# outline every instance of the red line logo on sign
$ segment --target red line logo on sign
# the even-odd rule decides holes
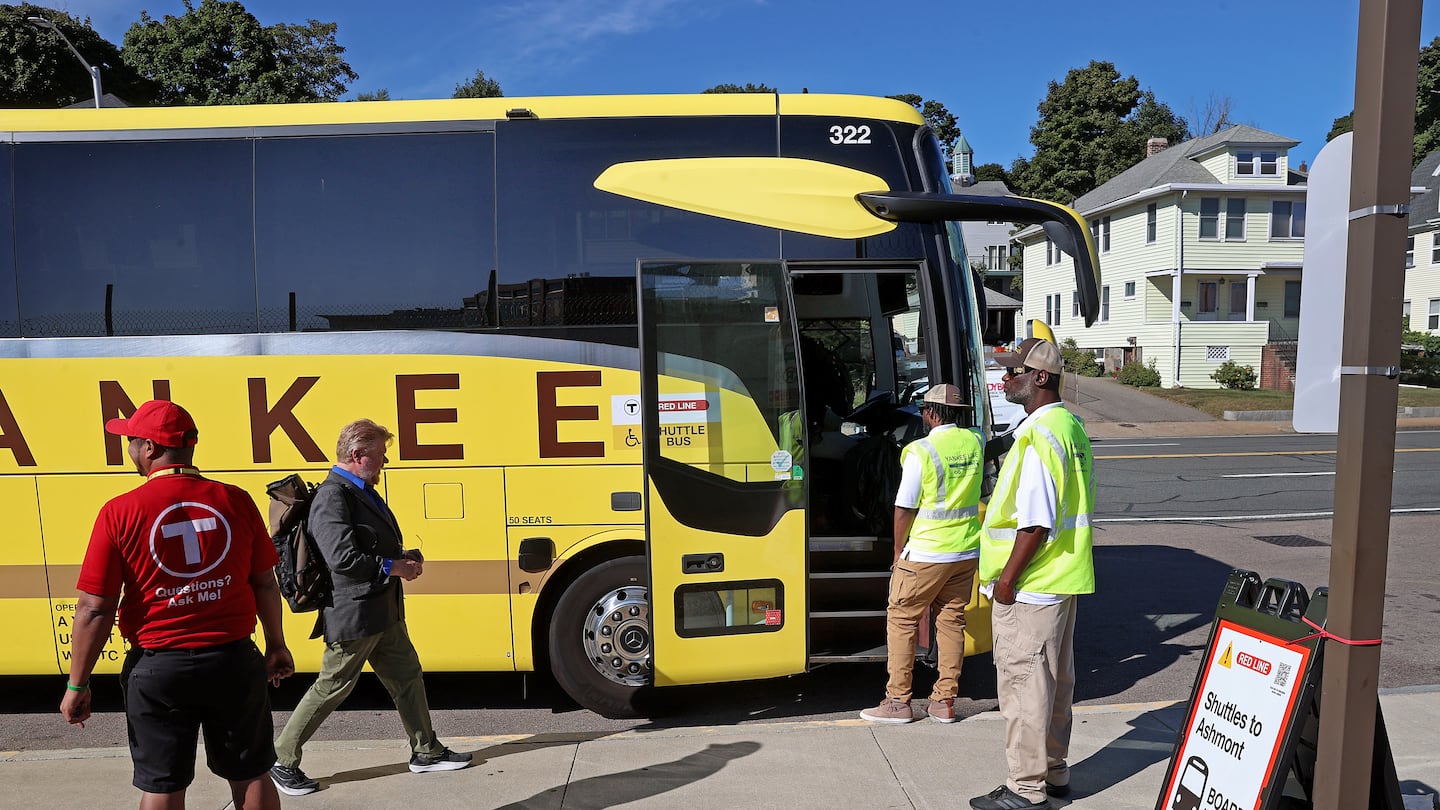
[[[660,401],[658,404],[658,410],[662,412],[680,412],[703,411],[707,410],[708,406],[707,400],[703,399],[693,399],[689,400],[672,400]]]
[[[1250,669],[1262,675],[1269,675],[1272,669],[1272,665],[1270,662],[1245,652],[1242,652],[1236,655],[1235,660],[1240,666]]]

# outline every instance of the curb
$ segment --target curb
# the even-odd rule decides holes
[[[1293,410],[1247,410],[1237,411],[1227,410],[1223,412],[1223,421],[1293,421]],[[1397,408],[1396,419],[1423,418],[1433,418],[1440,417],[1440,407],[1425,407],[1403,406]]]

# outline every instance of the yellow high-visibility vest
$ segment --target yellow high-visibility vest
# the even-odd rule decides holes
[[[983,478],[983,447],[978,435],[971,430],[957,427],[933,432],[928,436],[910,443],[902,453],[902,463],[911,455],[919,456],[922,468],[921,493],[917,508],[919,512],[912,524],[906,546],[913,550],[934,553],[954,553],[978,550],[980,543],[979,503]]]
[[[1086,594],[1095,591],[1091,524],[1095,497],[1091,447],[1082,422],[1062,406],[1051,408],[1038,416],[1034,423],[1022,429],[1003,463],[995,489],[987,506],[978,574],[982,582],[994,581],[1002,572],[1011,554],[1018,527],[1016,513],[1020,466],[1028,448],[1034,449],[1057,486],[1056,524],[1015,585],[1016,590],[1053,594]]]

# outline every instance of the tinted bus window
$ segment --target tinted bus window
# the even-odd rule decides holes
[[[876,190],[907,191],[924,189],[915,165],[914,151],[911,140],[917,127],[892,122],[843,119],[843,126],[854,128],[848,137],[836,133],[837,120],[821,117],[787,117],[781,121],[781,152],[786,157],[803,158],[850,167],[879,177],[889,188]],[[783,237],[784,256],[788,259],[849,259],[916,258],[926,255],[925,235],[929,226],[902,223],[887,233],[861,239],[838,239],[787,232]]]
[[[0,337],[16,337],[20,334],[17,298],[17,282],[14,272],[14,232],[12,195],[12,147],[0,143]]]
[[[484,296],[495,261],[494,216],[494,136],[490,132],[265,139],[256,142],[256,242],[261,330],[265,331],[318,330],[449,329],[484,326]],[[293,293],[295,313],[292,324],[290,299]]]
[[[762,259],[778,257],[779,238],[776,230],[688,212],[614,195],[594,188],[594,181],[608,166],[627,161],[719,156],[773,156],[776,151],[774,118],[718,118],[525,121],[504,122],[498,126],[499,228],[501,235],[495,309],[502,327],[635,324],[635,276],[637,259]]]
[[[239,333],[256,330],[251,217],[250,144],[242,141],[142,142],[17,145],[14,149],[15,248],[23,335],[30,337]]]

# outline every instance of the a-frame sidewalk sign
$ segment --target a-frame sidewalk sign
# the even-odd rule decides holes
[[[1320,710],[1320,692],[1324,639],[1317,630],[1324,627],[1328,600],[1327,588],[1320,588],[1310,597],[1299,583],[1276,579],[1262,581],[1256,572],[1236,570],[1230,574],[1218,604],[1203,663],[1192,690],[1185,725],[1180,729],[1155,810],[1295,810],[1312,807]],[[1377,702],[1370,805],[1371,810],[1402,810],[1403,804],[1388,739]]]

